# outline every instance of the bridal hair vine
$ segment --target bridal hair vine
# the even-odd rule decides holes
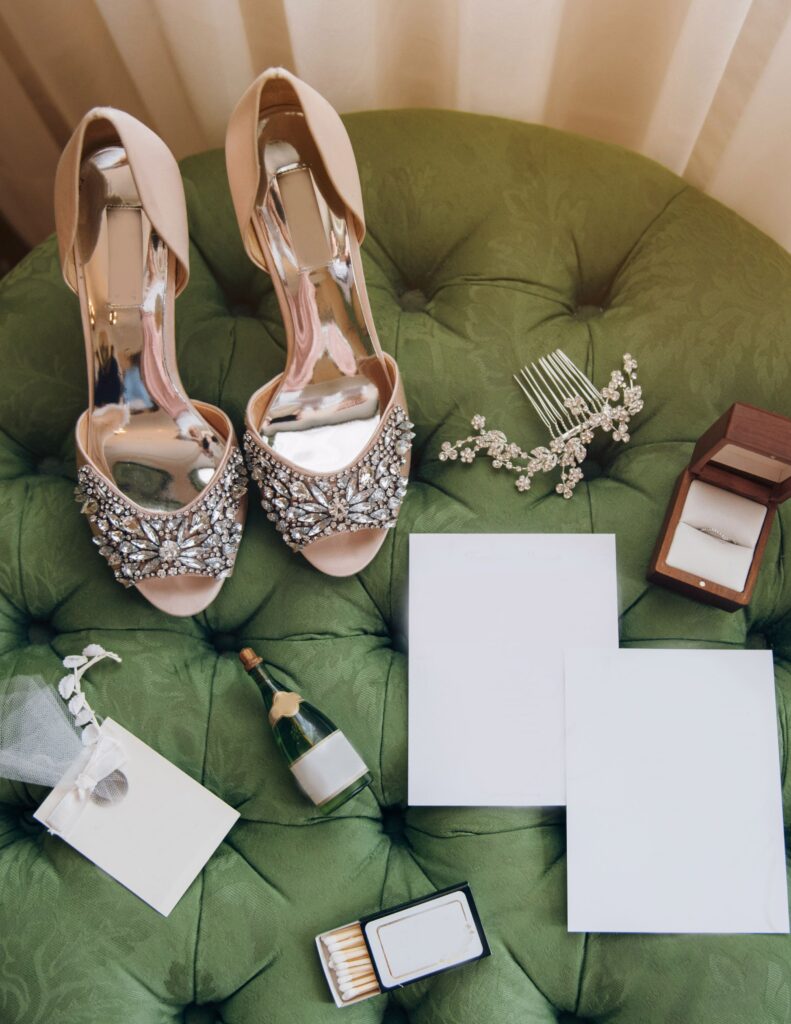
[[[82,655],[69,655],[63,661],[64,667],[71,670],[69,674],[61,678],[58,684],[58,690],[62,698],[68,702],[68,709],[74,720],[74,725],[82,730],[81,737],[82,745],[87,746],[97,742],[99,738],[100,721],[90,706],[82,689],[81,680],[86,671],[103,659],[108,658],[118,663],[122,660],[117,654],[106,650],[98,644],[90,644],[83,649]]]
[[[490,458],[494,469],[503,469],[518,474],[515,485],[520,492],[528,491],[536,474],[560,468],[560,480],[554,489],[568,500],[584,475],[581,466],[587,455],[587,446],[593,439],[596,428],[611,434],[613,440],[624,443],[630,440],[629,428],[631,417],[643,409],[642,390],[637,383],[637,361],[627,352],[623,357],[623,370],[612,370],[609,382],[599,390],[562,350],[557,349],[520,371],[514,378],[549,432],[549,444],[526,452],[517,444],[510,442],[501,430],[486,429],[486,419],[477,413],[470,422],[477,433],[452,443],[443,441],[439,454],[440,461],[459,461],[469,465],[482,452]]]

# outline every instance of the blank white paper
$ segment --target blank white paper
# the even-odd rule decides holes
[[[65,841],[164,916],[168,916],[200,872],[222,840],[239,817],[239,813],[109,717],[103,721],[100,729],[121,744],[127,758],[121,770],[128,780],[128,793],[115,804],[100,804],[90,800]],[[33,816],[45,824],[54,806],[72,786],[83,765],[86,751],[75,761]]]
[[[566,656],[568,929],[573,932],[788,933],[789,924],[779,758],[772,653],[768,651],[670,650],[571,651]]]
[[[612,535],[562,534],[413,534],[410,538],[409,629],[409,762],[408,795],[410,805],[481,806],[544,806],[565,804],[563,653],[566,647],[599,645],[617,649],[618,627],[615,539]]]

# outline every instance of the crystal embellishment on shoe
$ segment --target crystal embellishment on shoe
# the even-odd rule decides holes
[[[356,463],[335,474],[318,475],[300,472],[284,464],[248,430],[242,439],[251,478],[261,487],[263,508],[288,546],[296,551],[320,538],[336,534],[374,528],[389,529],[395,525],[407,488],[407,479],[401,474],[414,438],[413,425],[401,406],[395,406],[383,426],[376,442]]]
[[[95,533],[93,540],[120,583],[129,588],[148,578],[184,575],[225,578],[231,575],[242,535],[242,524],[236,521],[240,504],[247,490],[247,472],[240,449],[235,446],[220,477],[194,505],[174,512],[150,513],[137,508],[108,486],[107,482],[88,464],[79,470],[75,496]]]

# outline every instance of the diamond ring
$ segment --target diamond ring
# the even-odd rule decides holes
[[[738,543],[718,529],[711,527],[698,527],[699,532],[700,532],[730,544],[735,544]]]

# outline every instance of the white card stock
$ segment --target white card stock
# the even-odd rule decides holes
[[[554,534],[470,534],[414,535],[410,539],[409,640],[409,803],[413,805],[485,806],[536,806],[565,804],[563,651],[568,647],[599,645],[617,649],[618,633],[615,539],[612,535]]]
[[[119,769],[129,783],[126,794],[115,803],[99,802],[79,790],[90,770],[91,747],[84,750],[35,813],[35,818],[164,916],[169,915],[240,814],[110,718],[101,725],[100,736],[121,746],[123,761]]]
[[[789,929],[787,886],[772,652],[760,651],[599,649],[570,651],[566,656],[568,929],[574,932],[788,933]]]

